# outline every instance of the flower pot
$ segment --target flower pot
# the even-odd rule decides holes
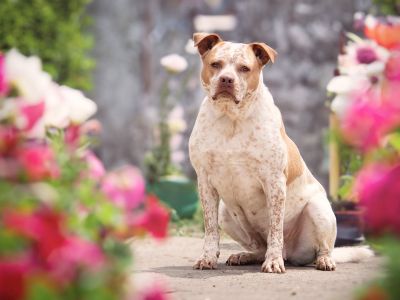
[[[147,185],[147,189],[149,193],[154,193],[162,202],[166,204],[171,208],[175,210],[177,214],[180,218],[191,218],[197,210],[198,206],[199,200],[197,192],[197,185],[192,181],[184,177],[165,177]]]
[[[341,210],[335,211],[335,214],[337,222],[337,236],[335,244],[335,247],[340,246],[347,246],[361,244],[364,240],[362,215],[360,210],[355,209],[353,210]]]

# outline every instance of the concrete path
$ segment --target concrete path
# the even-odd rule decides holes
[[[226,266],[225,262],[230,254],[241,251],[241,247],[231,240],[223,240],[221,244],[221,253],[218,270],[193,270],[192,266],[196,258],[201,254],[202,244],[202,239],[186,237],[173,237],[162,243],[159,243],[149,239],[133,241],[135,252],[135,280],[148,281],[150,277],[155,277],[164,281],[171,299],[231,300],[236,299],[321,299],[354,299],[354,292],[358,287],[381,274],[382,258],[374,257],[365,262],[340,264],[335,272],[326,272],[318,271],[311,267],[292,267],[288,266],[285,274],[266,274],[260,272],[260,265],[246,266]]]

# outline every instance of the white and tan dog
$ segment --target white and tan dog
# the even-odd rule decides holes
[[[219,233],[218,224],[235,240],[248,251],[231,255],[226,263],[231,265],[262,263],[262,272],[285,273],[284,259],[295,265],[306,265],[314,262],[318,270],[335,270],[335,262],[332,256],[336,234],[336,220],[324,189],[307,168],[295,144],[286,134],[279,109],[275,106],[272,96],[263,82],[262,69],[269,61],[274,62],[276,52],[270,47],[263,43],[242,44],[223,41],[217,34],[195,33],[194,40],[203,61],[201,81],[207,95],[201,106],[189,143],[190,159],[198,177],[198,187],[204,213],[205,237],[203,253],[193,267],[199,269],[216,269],[219,252]],[[338,257],[340,261],[358,260],[371,254],[371,250],[360,248],[346,248]]]

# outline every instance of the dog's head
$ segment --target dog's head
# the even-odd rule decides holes
[[[197,47],[203,63],[201,74],[202,84],[208,95],[212,100],[220,102],[229,102],[238,105],[256,90],[260,82],[260,76],[262,69],[269,61],[274,62],[276,54],[276,51],[264,43],[256,43],[246,44],[227,42],[222,40],[219,35],[212,33],[195,33],[193,37],[195,47]]]

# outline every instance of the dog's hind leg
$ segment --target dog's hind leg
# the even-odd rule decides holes
[[[336,266],[334,261],[331,256],[336,236],[336,219],[328,201],[323,193],[315,195],[305,207],[301,218],[305,218],[301,221],[302,227],[298,237],[298,241],[296,246],[292,252],[287,255],[290,262],[296,265],[304,265],[309,264],[315,261],[316,269],[320,270],[329,271],[335,270]]]
[[[245,216],[240,216],[232,217],[230,213],[227,209],[221,200],[219,210],[219,224],[222,229],[233,239],[237,242],[245,249],[250,252],[241,252],[236,254],[232,254],[228,259],[226,263],[228,265],[244,265],[262,263],[265,259],[265,255],[267,247],[265,243],[259,234],[251,232],[248,224],[243,224],[247,220],[239,220]],[[245,230],[244,227],[248,229],[249,230]]]

